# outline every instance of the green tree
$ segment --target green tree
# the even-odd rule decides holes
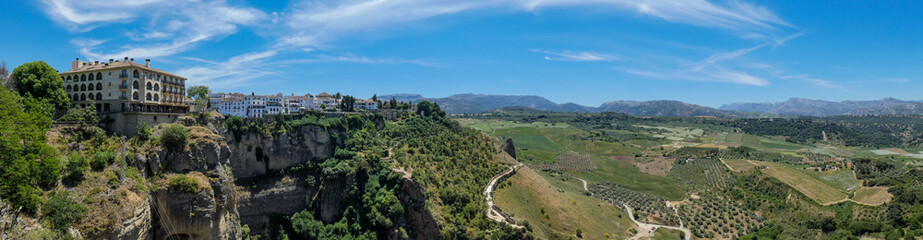
[[[343,95],[341,102],[340,101],[339,108],[343,111],[348,112],[352,112],[354,111],[356,99],[352,96],[348,95],[344,96]]]
[[[54,68],[42,61],[35,61],[37,62],[26,63],[14,69],[11,78],[16,90],[24,97],[36,98],[51,104],[57,109],[66,109],[70,104],[69,98],[65,92],[64,87],[64,81]]]
[[[208,101],[207,95],[212,92],[210,90],[207,86],[201,85],[191,86],[187,88],[187,93],[189,97],[194,99],[197,105],[202,104],[207,107],[210,107],[210,101]]]
[[[137,138],[141,141],[146,141],[150,139],[151,131],[151,130],[145,122],[143,122],[139,121],[137,125]]]
[[[22,207],[27,212],[34,212],[40,200],[34,190],[34,185],[51,185],[56,181],[60,173],[60,163],[57,159],[57,151],[46,144],[46,132],[51,128],[51,105],[32,98],[22,98],[15,92],[0,88],[0,154],[0,197],[7,199],[13,206]]]
[[[177,124],[170,124],[164,128],[161,138],[161,143],[164,148],[171,152],[182,152],[185,148],[187,144],[188,138],[188,132],[185,127]]]
[[[59,231],[65,231],[75,222],[83,218],[86,214],[88,210],[86,206],[81,203],[77,202],[70,197],[70,192],[67,191],[53,192],[47,203],[43,206],[42,211],[50,223],[52,228]]]

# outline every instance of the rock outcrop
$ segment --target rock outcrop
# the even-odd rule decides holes
[[[426,208],[426,197],[421,186],[413,180],[405,180],[402,185],[398,194],[398,198],[407,211],[407,224],[413,232],[410,236],[415,236],[415,239],[442,239],[440,234],[441,228],[438,222],[430,212]],[[400,236],[389,236],[389,239],[398,239]],[[400,233],[394,233],[395,235]]]
[[[210,171],[208,177],[194,173],[195,179],[205,185],[200,187],[197,193],[188,193],[169,188],[160,190],[153,194],[153,199],[155,206],[156,221],[159,227],[155,229],[155,239],[241,239],[241,233],[234,183],[221,168]]]
[[[332,135],[339,134],[321,126],[307,125],[300,128],[298,132],[272,136],[255,133],[245,134],[240,137],[239,141],[229,141],[230,153],[230,165],[234,170],[235,177],[242,178],[252,177],[264,174],[270,171],[283,169],[309,161],[317,161],[332,158],[336,142]],[[225,136],[229,139],[233,139],[233,136]]]

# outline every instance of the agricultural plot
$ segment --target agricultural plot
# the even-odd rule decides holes
[[[550,164],[528,164],[530,168],[542,170],[572,171],[574,172],[581,171],[589,171],[597,168],[596,164],[591,159],[591,155],[581,154],[571,151],[559,155],[555,157],[556,161]]]
[[[841,201],[847,198],[847,194],[838,189],[823,182],[799,170],[782,164],[767,162],[753,162],[756,164],[766,167],[763,172],[783,182],[821,204],[827,204]]]
[[[884,187],[862,187],[856,191],[852,199],[855,202],[868,205],[877,206],[881,205],[888,202],[892,199],[893,195],[888,192],[888,188]]]
[[[852,171],[843,169],[835,171],[815,171],[808,169],[810,170],[800,170],[803,172],[827,184],[840,190],[841,191],[848,192],[856,190],[859,186],[859,181],[856,177]]]
[[[712,159],[690,159],[686,160],[680,160],[675,164],[669,174],[673,178],[687,183],[697,189],[709,189],[714,188],[719,189],[723,189],[729,186],[733,181],[731,177],[726,171],[726,167],[720,161]]]
[[[679,225],[679,219],[674,210],[668,207],[665,203],[666,199],[657,196],[636,191],[621,186],[618,184],[601,182],[603,183],[594,183],[588,187],[590,191],[595,196],[615,205],[619,205],[626,204],[633,208],[638,217],[639,221],[677,226]]]
[[[721,159],[730,169],[731,170],[737,172],[745,172],[750,170],[757,166],[753,164],[746,160],[740,159]]]
[[[657,134],[651,135],[654,137],[663,138],[675,141],[679,141],[701,137],[704,133],[704,129],[699,129],[684,127],[656,127],[650,126],[638,125],[635,127],[638,127],[663,130],[664,132]]]
[[[734,239],[753,231],[764,225],[762,218],[758,216],[753,212],[739,208],[737,203],[708,192],[703,192],[702,198],[692,199],[690,203],[679,206],[678,210],[679,216],[685,226],[691,230],[694,236],[701,238],[728,239]]]

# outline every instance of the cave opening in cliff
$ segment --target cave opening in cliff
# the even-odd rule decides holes
[[[255,150],[255,153],[256,161],[261,162],[263,161],[263,151],[261,147],[257,147]]]

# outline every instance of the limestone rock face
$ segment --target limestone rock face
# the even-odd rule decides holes
[[[501,148],[505,152],[511,156],[512,158],[516,159],[516,152],[514,143],[512,138],[507,138],[506,142],[505,142]]]
[[[406,180],[401,187],[401,191],[398,192],[398,197],[401,203],[405,208],[408,215],[407,224],[413,232],[412,236],[416,236],[416,239],[441,239],[440,232],[441,228],[435,218],[426,208],[426,197],[423,193],[423,189],[419,184],[412,180]],[[388,237],[391,239],[397,239],[396,232]]]
[[[303,176],[290,175],[286,176],[267,176],[256,179],[246,187],[238,187],[239,196],[238,209],[240,215],[241,223],[249,226],[251,230],[250,234],[268,237],[272,228],[270,221],[272,216],[290,216],[309,207],[310,197],[315,195],[318,189],[314,184],[305,184],[306,181],[311,182],[315,181],[313,176]]]
[[[241,231],[237,208],[237,202],[235,194],[235,187],[232,181],[223,170],[223,168],[217,168],[209,173],[207,179],[208,187],[203,187],[196,193],[184,193],[169,189],[164,189],[154,193],[153,198],[155,204],[154,209],[158,226],[155,230],[157,239],[241,239]]]
[[[235,177],[242,178],[252,177],[267,173],[269,171],[282,169],[309,161],[323,160],[333,157],[335,142],[331,136],[339,133],[328,130],[321,126],[309,125],[303,127],[297,132],[274,136],[253,133],[242,135],[238,141],[233,140],[234,136],[228,136],[231,155],[230,164],[234,171]]]

